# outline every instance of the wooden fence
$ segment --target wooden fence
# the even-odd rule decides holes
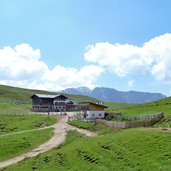
[[[127,120],[131,121],[136,120],[143,120],[148,119],[163,118],[164,117],[164,113],[162,112],[154,114],[149,114],[134,116],[125,116],[117,115],[113,115],[113,119],[114,118],[122,120]]]
[[[159,113],[155,114],[150,115],[152,116],[145,115],[134,117],[135,116],[127,117],[127,118],[131,119],[131,121],[127,119],[127,121],[118,121],[120,122],[114,121],[109,121],[102,119],[96,119],[96,123],[100,123],[113,128],[131,128],[144,127],[148,127],[156,123],[157,122],[159,122],[164,116],[164,114],[162,113]],[[147,119],[149,120],[146,120]]]

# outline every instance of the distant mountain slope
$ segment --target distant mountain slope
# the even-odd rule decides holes
[[[73,94],[80,95],[81,94],[82,95],[91,96],[92,92],[93,91],[86,87],[80,87],[78,88],[70,88],[66,89],[63,91],[62,92],[69,94]]]
[[[94,98],[98,99],[102,101],[110,102],[114,102],[131,103],[142,103],[149,102],[161,99],[166,97],[166,96],[160,93],[151,93],[145,92],[131,91],[125,92],[119,91],[115,89],[110,88],[98,87],[97,87],[92,90],[91,90],[86,87],[81,87],[79,88],[70,88],[63,91],[62,92],[70,94],[78,94],[87,95]]]
[[[5,102],[18,101],[25,103],[30,103],[31,105],[31,101],[30,97],[34,94],[60,94],[57,92],[51,92],[39,90],[34,90],[21,88],[9,86],[4,85],[0,85],[0,102]],[[69,98],[78,102],[83,101],[87,101],[96,102],[99,100],[83,95],[74,95],[63,93],[65,95]]]

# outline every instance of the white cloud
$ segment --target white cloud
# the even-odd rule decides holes
[[[84,54],[85,60],[89,62],[94,62],[101,66],[106,67],[115,74],[120,77],[122,77],[130,73],[134,73],[136,71],[141,71],[145,69],[146,70],[148,69],[147,64],[149,61],[145,59],[142,59],[140,54],[142,49],[136,46],[125,44],[124,45],[118,44],[114,44],[114,45],[107,42],[104,43],[98,43],[94,46],[89,47],[88,51]]]
[[[123,77],[128,75],[131,74],[139,74],[143,72],[148,72],[152,74],[157,80],[167,82],[171,82],[171,34],[166,33],[166,34],[158,36],[159,37],[154,38],[147,42],[142,46],[141,47],[133,45],[123,44],[111,44],[107,42],[102,43],[98,43],[94,45],[89,45],[85,54],[84,55],[85,60],[89,62],[93,62],[111,71],[116,75],[119,77]]]
[[[135,81],[134,80],[130,80],[129,82],[128,80],[128,85],[129,87],[133,87]]]
[[[16,46],[13,48],[9,46],[0,49],[0,84],[5,84],[22,87],[38,89],[44,89],[54,91],[64,89],[69,87],[73,87],[86,86],[92,88],[96,86],[96,80],[100,77],[101,73],[107,70],[114,73],[117,77],[123,77],[135,74],[139,75],[144,72],[147,72],[153,75],[158,81],[165,82],[171,82],[171,34],[168,33],[152,39],[149,41],[144,43],[141,47],[133,45],[125,44],[111,44],[107,42],[101,43],[97,43],[94,45],[89,45],[84,55],[84,59],[90,63],[79,69],[75,68],[66,68],[57,64],[53,69],[49,69],[48,65],[41,60],[41,54],[39,49],[34,49],[29,45],[24,43]],[[128,82],[129,87],[133,86],[134,82],[133,80]]]
[[[0,79],[3,80],[7,79],[12,80],[22,80],[26,78],[27,79],[36,79],[36,78],[41,76],[48,68],[46,64],[43,62],[39,60],[41,55],[39,49],[34,50],[27,44],[20,44],[22,45],[17,45],[14,49],[8,46],[9,47],[5,47],[2,49],[0,49]]]
[[[96,85],[95,83],[97,78],[103,71],[102,67],[91,65],[84,66],[80,69],[72,68],[66,68],[62,66],[58,65],[51,70],[48,67],[46,63],[41,60],[41,54],[39,49],[34,50],[30,45],[26,44],[20,44],[13,48],[9,46],[0,49],[0,84],[4,84],[22,87],[38,89],[44,89],[53,91],[71,87],[87,86],[92,88]]]
[[[57,84],[61,86],[57,89],[62,89],[72,87],[86,86],[92,88],[95,86],[95,82],[97,78],[104,70],[100,67],[92,65],[86,66],[85,66],[79,70],[74,68],[65,68],[61,66],[57,65],[53,70],[48,70],[50,71],[46,72],[42,78],[45,82],[49,82],[53,85]]]

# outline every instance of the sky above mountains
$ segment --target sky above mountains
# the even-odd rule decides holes
[[[71,87],[76,87],[85,86],[92,88],[96,86],[111,87],[123,91],[132,90],[150,92],[159,92],[171,96],[171,1],[169,0],[108,0],[105,1],[91,0],[82,1],[78,0],[35,0],[26,1],[20,0],[0,0],[0,19],[1,23],[0,40],[0,84],[10,85],[29,88],[56,91]]]

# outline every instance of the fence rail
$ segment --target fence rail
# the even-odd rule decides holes
[[[154,114],[148,114],[136,116],[125,116],[117,115],[113,115],[113,118],[124,120],[143,120],[148,119],[163,118],[164,117],[164,113],[162,112]]]
[[[145,115],[134,117],[130,117],[130,118],[128,117],[126,118],[127,120],[121,122],[113,121],[109,121],[102,119],[97,119],[96,122],[99,123],[100,123],[113,128],[131,128],[144,127],[148,127],[158,122],[164,117],[164,113],[156,113],[158,114],[147,115],[143,116]],[[144,120],[147,119],[149,120]],[[132,120],[129,120],[130,119]]]

